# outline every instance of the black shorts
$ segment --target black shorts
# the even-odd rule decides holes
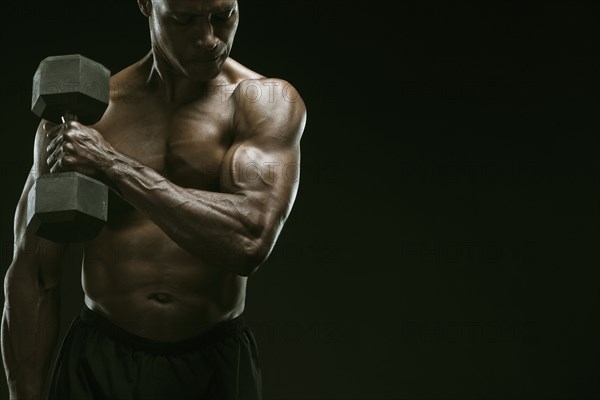
[[[127,332],[84,305],[81,314],[74,319],[63,342],[57,357],[49,389],[49,400],[134,400],[192,400],[255,400],[262,399],[261,377],[256,343],[253,335],[241,316],[218,324],[194,338],[174,343],[166,343],[149,340]]]

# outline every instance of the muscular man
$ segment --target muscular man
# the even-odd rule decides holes
[[[49,398],[64,400],[103,399],[261,399],[261,379],[255,340],[243,319],[247,278],[266,260],[292,207],[298,186],[300,142],[306,119],[305,106],[295,89],[285,81],[267,78],[228,58],[240,16],[236,0],[138,0],[139,8],[149,22],[152,50],[143,58],[111,78],[111,102],[102,120],[90,128],[73,121],[59,126],[42,120],[36,135],[33,167],[15,214],[15,255],[5,279],[5,305],[2,323],[2,353],[12,399],[42,399],[45,382],[49,382]],[[25,229],[28,191],[41,173],[75,170],[104,181],[132,206],[110,211],[109,222],[97,238],[84,244],[82,283],[85,294],[85,307],[70,327],[51,374],[51,355],[58,337],[60,269],[67,247],[32,236]]]

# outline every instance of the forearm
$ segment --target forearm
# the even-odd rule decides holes
[[[139,210],[147,215],[174,241],[181,247],[209,264],[224,268],[241,275],[245,275],[257,264],[261,262],[257,249],[259,249],[260,225],[248,199],[243,195],[220,193],[183,188],[174,184],[150,168],[122,154],[115,154],[109,167],[103,171],[112,186],[116,188],[123,197]]]
[[[1,337],[2,353],[6,376],[11,400],[42,400],[44,385],[48,376],[54,348],[57,342],[59,331],[59,289],[55,288],[48,291],[41,290],[36,278],[32,277],[16,276],[14,264],[7,274],[5,285],[5,300],[2,319]]]

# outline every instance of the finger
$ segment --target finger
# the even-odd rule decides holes
[[[46,132],[46,134],[47,138],[52,139],[63,129],[63,125],[62,124],[60,125],[55,125],[49,128]]]
[[[74,153],[75,151],[75,145],[72,143],[65,143],[62,145],[63,153],[63,154],[70,153]]]
[[[57,124],[54,123],[49,121],[47,121],[42,125],[42,129],[45,131],[49,131],[52,128],[56,126]]]
[[[55,138],[60,132],[62,128],[62,125],[56,125],[46,131],[46,137],[51,140]]]
[[[68,170],[67,168],[69,164],[73,161],[72,157],[65,157],[64,153],[61,152],[56,158],[55,162],[54,163],[50,169],[50,173],[61,172]]]
[[[47,164],[51,167],[53,167],[57,162],[61,160],[64,155],[64,151],[63,151],[62,147],[57,147],[47,159]]]
[[[60,172],[61,166],[61,160],[60,160],[54,164],[50,169],[50,173],[53,173]]]
[[[62,125],[70,129],[75,129],[79,127],[80,125],[78,121],[74,120],[66,120]]]
[[[71,170],[76,164],[76,158],[72,156],[67,155],[63,155],[60,160],[60,165],[63,170]]]
[[[52,154],[56,148],[56,147],[61,145],[63,143],[64,139],[63,135],[61,134],[59,134],[53,139],[47,147],[47,152],[48,154]]]

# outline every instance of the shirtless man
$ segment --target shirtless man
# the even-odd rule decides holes
[[[260,371],[254,338],[243,318],[247,278],[266,260],[292,207],[298,187],[300,142],[306,119],[305,106],[295,89],[285,81],[263,77],[228,58],[240,16],[236,0],[138,0],[139,8],[149,22],[152,50],[143,58],[111,78],[111,102],[102,120],[90,128],[73,121],[59,126],[41,120],[34,145],[34,164],[15,213],[15,256],[5,278],[5,304],[2,323],[2,352],[11,399],[42,400],[45,385],[49,386],[49,398],[62,400],[105,399],[261,399]],[[41,173],[75,170],[104,181],[132,206],[111,212],[108,223],[97,238],[84,244],[82,281],[86,305],[72,323],[50,375],[52,352],[58,338],[60,270],[68,246],[47,241],[26,233],[27,193]]]

